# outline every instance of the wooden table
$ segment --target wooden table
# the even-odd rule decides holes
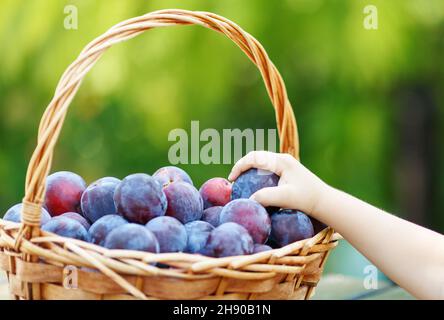
[[[405,291],[397,286],[385,281],[379,281],[378,285],[379,289],[375,290],[367,290],[364,288],[362,279],[355,278],[336,274],[328,274],[323,277],[316,289],[315,300],[324,300],[328,299],[343,300],[365,300],[369,299],[392,300],[412,299],[414,298]],[[0,270],[0,300],[6,300],[10,299],[6,276],[4,272]]]

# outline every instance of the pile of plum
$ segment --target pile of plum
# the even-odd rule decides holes
[[[248,197],[261,188],[277,186],[280,178],[273,173],[255,169],[250,169],[241,175],[232,183],[223,178],[213,178],[207,181],[197,190],[188,174],[178,167],[168,166],[158,170],[151,176],[147,174],[132,174],[121,180],[111,177],[107,177],[97,180],[87,187],[83,179],[75,173],[63,171],[52,174],[47,179],[45,203],[41,215],[41,225],[43,230],[63,236],[90,242],[111,249],[125,249],[152,252],[181,252],[196,253],[214,257],[221,257],[250,254],[281,247],[293,242],[310,237],[326,226],[297,210],[266,208]],[[17,204],[8,210],[4,217],[5,220],[20,222],[22,204]]]

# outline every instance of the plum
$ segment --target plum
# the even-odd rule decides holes
[[[190,177],[185,171],[177,167],[173,166],[167,166],[159,169],[153,174],[153,176],[162,186],[166,186],[170,183],[178,181],[182,181],[190,184],[193,185],[192,179]]]
[[[60,216],[66,217],[72,219],[73,219],[79,222],[84,226],[86,230],[89,230],[90,226],[91,226],[87,219],[78,213],[74,212],[68,212],[61,215]]]
[[[45,207],[52,217],[57,216],[67,212],[74,212],[81,213],[80,199],[83,193],[86,188],[86,184],[82,177],[74,173],[66,171],[62,171],[51,174],[47,177],[46,184]]]
[[[88,219],[93,223],[103,216],[117,213],[116,207],[114,201],[114,194],[117,187],[121,181],[118,179],[110,177],[106,177],[96,181],[87,187],[83,194],[81,198],[81,206],[83,214]]]
[[[21,213],[23,205],[22,203],[19,203],[10,208],[5,214],[3,218],[5,220],[20,223],[21,221]],[[41,226],[48,222],[51,218],[50,214],[43,208],[41,208],[41,219],[40,224]]]
[[[203,212],[203,202],[199,192],[193,185],[182,181],[176,181],[165,186],[163,190],[166,196],[168,204],[167,205],[166,215],[173,217],[185,224],[189,222],[201,219]]]
[[[89,236],[87,231],[83,225],[79,222],[73,219],[66,217],[58,216],[52,218],[46,223],[42,226],[42,230],[49,232],[54,233],[60,236],[65,237],[72,238],[85,241],[89,241]]]
[[[90,237],[90,241],[95,244],[102,246],[104,246],[105,240],[107,236],[111,231],[120,226],[128,223],[124,218],[116,214],[108,215],[104,216],[99,219],[94,223],[92,225],[88,231]]]
[[[231,183],[227,180],[223,178],[212,178],[205,182],[201,187],[199,191],[202,197],[204,204],[204,209],[215,206],[223,206],[229,202],[231,197],[231,191],[232,187]]]
[[[223,207],[221,206],[216,206],[205,209],[203,212],[201,220],[209,223],[215,227],[217,227],[219,224],[219,220],[220,212],[222,211]]]
[[[242,255],[251,254],[254,248],[253,240],[247,230],[239,224],[232,222],[228,222],[223,224],[212,230],[204,247],[201,251],[202,254],[213,257],[221,257]]]
[[[94,183],[98,184],[105,183],[113,183],[118,184],[122,181],[120,179],[113,177],[104,177],[102,178],[101,178],[95,181]]]
[[[249,233],[252,237],[255,243],[262,244],[266,242],[270,234],[271,228],[271,222],[268,214],[264,207],[254,200],[246,199],[238,199],[232,201],[225,206],[220,213],[219,222],[221,224],[228,222],[234,222],[243,226]]]
[[[185,224],[185,228],[187,233],[188,239],[187,246],[185,251],[191,253],[198,253],[204,248],[210,233],[214,228],[212,225],[204,221],[195,221]]]
[[[150,220],[156,217],[164,215],[167,207],[167,199],[159,183],[152,177],[146,174],[139,173],[137,174],[130,175],[123,179],[116,189],[114,195],[114,200],[118,214],[122,215],[126,220],[141,224],[145,224]]]
[[[104,246],[109,249],[118,249],[133,250],[157,253],[159,252],[159,244],[157,240],[155,235],[149,230],[145,227],[138,224],[132,223],[127,223],[115,228],[106,236]]]
[[[275,243],[281,247],[300,240],[309,238],[313,237],[314,233],[313,226],[308,216],[302,212],[296,210],[292,210],[284,209],[286,210],[281,210],[271,216],[272,228],[270,237]]]
[[[310,219],[312,223],[314,231],[314,234],[316,234],[328,227],[327,225],[314,218],[310,217]]]
[[[254,246],[253,253],[257,253],[267,251],[272,250],[272,249],[269,245],[261,244],[254,244]]]
[[[269,171],[252,168],[242,173],[234,182],[232,186],[232,191],[231,200],[245,198],[247,199],[256,192],[262,188],[273,187],[277,186],[280,178],[279,176]],[[276,207],[266,207],[267,212],[270,214],[277,212],[280,209]]]
[[[240,175],[234,182],[232,186],[231,200],[239,199],[243,198],[247,199],[257,191],[263,188],[272,187],[277,186],[280,178],[279,176],[269,171],[256,169],[257,168],[251,168]]]
[[[187,232],[184,226],[180,221],[175,218],[167,216],[161,216],[163,217],[158,217],[151,220],[146,224],[146,228],[152,232],[156,237],[159,243],[159,248],[161,253],[168,252],[180,252],[184,251],[187,245]]]

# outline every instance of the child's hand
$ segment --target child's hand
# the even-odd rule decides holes
[[[407,290],[418,298],[433,299],[444,299],[444,236],[387,213],[345,193],[328,186],[290,155],[259,151],[250,153],[236,163],[228,179],[234,180],[244,171],[253,167],[274,172],[280,176],[279,186],[261,189],[251,196],[263,205],[292,209],[298,209],[310,215],[338,231],[350,243],[396,283]],[[411,270],[421,270],[416,277],[411,276]]]
[[[242,172],[251,168],[255,168],[272,171],[280,176],[279,186],[275,187],[261,189],[250,197],[265,206],[274,206],[282,208],[297,209],[309,214],[313,215],[323,192],[327,189],[327,185],[307,169],[297,160],[289,154],[282,154],[263,151],[254,151],[249,153],[235,164],[228,178],[232,181],[236,179]]]

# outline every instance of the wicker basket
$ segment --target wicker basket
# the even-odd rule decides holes
[[[281,152],[287,152],[298,158],[298,140],[296,123],[292,108],[288,100],[284,83],[279,73],[258,41],[231,21],[212,13],[181,10],[162,10],[124,21],[113,27],[89,44],[64,73],[57,87],[54,97],[47,108],[40,123],[37,146],[30,161],[26,179],[25,196],[23,200],[22,224],[0,220],[0,267],[7,272],[11,294],[16,299],[309,299],[313,294],[329,253],[336,245],[340,237],[330,228],[326,228],[312,238],[293,243],[282,248],[246,256],[215,258],[183,253],[172,253],[156,254],[123,250],[110,250],[78,240],[60,237],[40,230],[40,212],[45,192],[45,180],[51,168],[54,147],[59,136],[68,108],[84,77],[106,50],[115,44],[134,37],[152,28],[179,25],[199,25],[222,33],[238,45],[259,69],[276,112],[276,119],[279,132]],[[67,273],[75,272],[77,288],[73,289],[66,285]],[[157,268],[153,262],[160,262],[170,268]]]

